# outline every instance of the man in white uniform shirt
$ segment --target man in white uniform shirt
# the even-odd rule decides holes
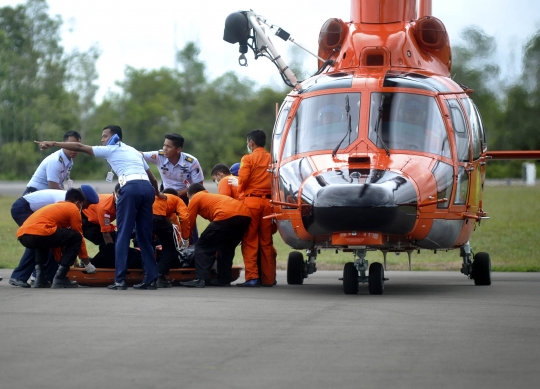
[[[204,179],[203,172],[197,159],[192,155],[182,152],[184,143],[184,139],[181,135],[174,133],[169,133],[165,135],[165,140],[163,145],[163,149],[158,151],[141,152],[146,162],[157,165],[162,180],[163,188],[173,188],[178,192],[178,196],[188,205],[189,201],[187,197],[187,188],[194,183],[200,183],[202,186]],[[192,229],[191,240],[192,245],[195,243],[199,235],[195,224]]]
[[[72,151],[65,149],[60,149],[45,158],[38,167],[28,183],[23,195],[34,192],[38,190],[51,189],[69,189],[64,187],[64,181],[70,179],[70,174],[73,164],[73,159],[78,155],[78,151]],[[81,142],[81,135],[75,131],[69,131],[64,134],[63,139],[64,142]]]
[[[101,146],[90,146],[75,142],[35,141],[42,150],[52,147],[59,147],[88,154],[100,158],[104,158],[117,176],[121,187],[118,193],[118,201],[116,205],[116,217],[118,232],[115,247],[115,267],[116,271],[114,284],[107,286],[112,290],[127,290],[126,280],[129,247],[132,232],[135,227],[137,239],[143,260],[144,277],[142,283],[133,286],[134,289],[151,290],[157,289],[158,270],[152,245],[152,206],[156,196],[166,199],[166,196],[159,192],[158,184],[149,167],[137,150],[122,141],[122,129],[116,125],[107,125],[102,131]]]

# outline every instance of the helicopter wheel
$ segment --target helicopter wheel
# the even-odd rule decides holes
[[[383,294],[384,290],[384,269],[381,263],[375,262],[369,266],[368,284],[369,286],[369,293],[372,294],[379,295]]]
[[[488,253],[480,252],[474,255],[474,260],[472,264],[472,271],[474,279],[475,285],[491,285],[491,266],[490,257]]]
[[[287,283],[290,285],[302,285],[304,278],[304,261],[302,253],[295,251],[290,253],[288,258],[287,269]]]
[[[345,264],[343,272],[343,290],[345,294],[358,294],[358,271],[355,267],[353,261]]]

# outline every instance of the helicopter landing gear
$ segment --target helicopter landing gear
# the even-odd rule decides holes
[[[299,285],[303,284],[303,280],[305,277],[305,271],[306,265],[302,253],[297,251],[289,252],[287,267],[287,283],[290,285]]]
[[[354,250],[355,258],[356,258],[354,262],[350,262],[345,264],[343,272],[343,290],[345,294],[358,294],[358,284],[368,282],[370,294],[383,294],[384,288],[384,269],[382,263],[374,263],[369,266],[369,276],[366,276],[366,271],[368,268],[368,262],[366,259],[367,250],[363,249]]]
[[[474,255],[474,261],[472,265],[472,269],[474,278],[475,285],[491,285],[491,266],[490,257],[488,253],[483,252],[479,252]]]
[[[288,258],[287,273],[287,283],[291,285],[299,285],[303,284],[303,280],[308,277],[309,274],[312,274],[317,271],[316,265],[315,261],[317,256],[317,250],[313,249],[307,249],[306,254],[308,259],[305,262],[302,253],[296,251],[290,253]]]
[[[472,254],[469,242],[460,248],[460,254],[463,258],[463,262],[461,272],[466,275],[471,279],[474,279],[475,285],[491,285],[491,263],[489,254],[484,252],[480,252],[474,255],[474,261],[472,261]]]
[[[384,269],[382,264],[377,262],[373,262],[369,267],[369,284],[368,282],[369,289],[369,293],[372,294],[379,295],[383,294],[384,290]]]
[[[358,294],[358,288],[359,280],[358,271],[355,266],[354,262],[349,262],[345,264],[343,271],[343,288],[344,294]]]

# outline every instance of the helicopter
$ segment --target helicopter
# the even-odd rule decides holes
[[[491,159],[540,159],[540,151],[488,151],[485,131],[480,113],[470,97],[473,90],[451,79],[452,55],[448,33],[442,21],[432,16],[432,0],[351,0],[351,22],[332,17],[324,23],[319,34],[317,54],[313,53],[299,44],[283,29],[268,23],[266,19],[252,10],[232,13],[226,18],[223,40],[239,46],[239,65],[247,66],[246,54],[250,48],[257,59],[264,56],[275,64],[285,84],[292,88],[279,109],[273,131],[271,147],[272,162],[268,169],[272,177],[273,218],[285,243],[295,250],[305,250],[306,260],[300,251],[290,251],[287,263],[287,284],[302,284],[304,279],[315,272],[317,254],[326,249],[352,253],[353,261],[346,263],[343,270],[343,292],[357,295],[360,283],[368,283],[369,294],[384,294],[387,253],[407,253],[410,271],[413,251],[458,249],[462,259],[461,272],[477,285],[491,285],[491,259],[487,252],[473,253],[470,243],[471,233],[488,217],[482,203],[487,161]],[[300,82],[270,40],[270,32],[275,30],[276,37],[295,44],[316,57],[318,68],[316,74]],[[379,250],[383,255],[383,263],[366,261],[366,252]]]

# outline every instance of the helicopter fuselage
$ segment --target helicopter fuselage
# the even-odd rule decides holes
[[[395,251],[419,248],[444,249],[459,247],[468,241],[476,223],[484,214],[481,208],[482,187],[485,175],[485,139],[481,120],[475,106],[462,88],[447,77],[434,75],[415,69],[376,67],[325,74],[306,81],[288,96],[282,106],[273,132],[273,197],[278,228],[285,242],[295,249],[367,247]]]

